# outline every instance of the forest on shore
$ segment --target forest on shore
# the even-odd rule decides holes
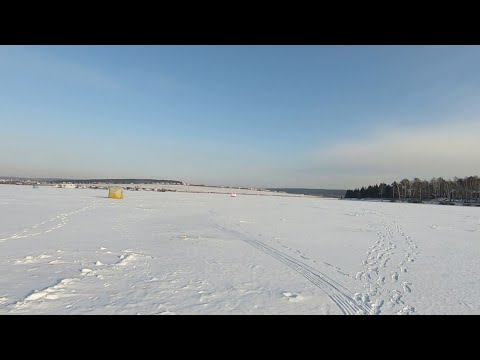
[[[404,201],[421,202],[426,200],[443,199],[451,201],[461,200],[464,201],[480,201],[480,178],[477,176],[469,176],[462,178],[455,177],[452,179],[446,180],[441,177],[428,180],[423,180],[416,178],[410,180],[405,178],[399,182],[395,181],[391,184],[382,183],[346,191],[345,198],[362,198],[385,199]]]

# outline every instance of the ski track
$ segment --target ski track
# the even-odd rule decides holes
[[[349,290],[344,287],[340,284],[326,275],[306,264],[264,243],[236,230],[227,228],[214,222],[210,219],[210,223],[216,228],[222,231],[230,234],[270,256],[292,269],[304,277],[317,287],[326,293],[335,305],[346,315],[371,314],[371,309],[367,304],[355,301]]]
[[[313,263],[317,264],[317,261],[311,259],[305,254],[299,250],[298,249],[294,249],[286,245],[281,242],[279,237],[274,237],[274,241],[284,248],[299,255],[302,259],[313,262]],[[337,272],[345,276],[350,277],[351,277],[351,275],[347,273],[337,266],[331,264],[326,262],[323,262],[323,264],[330,267],[335,269],[336,271]]]
[[[45,234],[59,229],[65,226],[68,222],[71,216],[85,211],[95,209],[98,205],[99,201],[96,201],[92,204],[87,206],[71,212],[67,213],[62,213],[50,219],[36,224],[30,227],[28,227],[19,232],[17,232],[10,236],[4,238],[0,238],[0,243],[9,240],[31,237]]]

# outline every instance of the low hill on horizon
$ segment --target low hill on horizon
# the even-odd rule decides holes
[[[284,192],[292,194],[301,194],[305,195],[318,196],[338,198],[345,196],[346,190],[330,189],[319,189],[299,188],[268,188],[267,190]]]

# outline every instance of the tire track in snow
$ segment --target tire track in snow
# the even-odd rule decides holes
[[[292,269],[307,279],[317,287],[325,292],[329,297],[345,315],[365,314],[369,314],[371,309],[365,304],[356,302],[353,298],[349,291],[340,284],[326,275],[306,264],[278,250],[235,230],[226,228],[211,221],[210,222],[213,226],[221,231],[229,233],[241,240],[279,261]]]
[[[274,241],[282,247],[290,251],[291,252],[298,254],[302,259],[313,262],[315,264],[317,264],[317,261],[311,259],[305,254],[299,250],[288,246],[281,242],[279,237],[274,237]],[[323,261],[322,263],[325,265],[335,269],[336,272],[344,276],[349,277],[353,277],[337,266],[331,264]]]

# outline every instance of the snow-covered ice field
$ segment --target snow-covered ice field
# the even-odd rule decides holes
[[[480,209],[467,207],[351,201],[306,197],[255,196],[181,193],[126,192],[123,200],[108,199],[104,190],[38,188],[3,185],[0,189],[0,314],[367,314],[480,314]]]

